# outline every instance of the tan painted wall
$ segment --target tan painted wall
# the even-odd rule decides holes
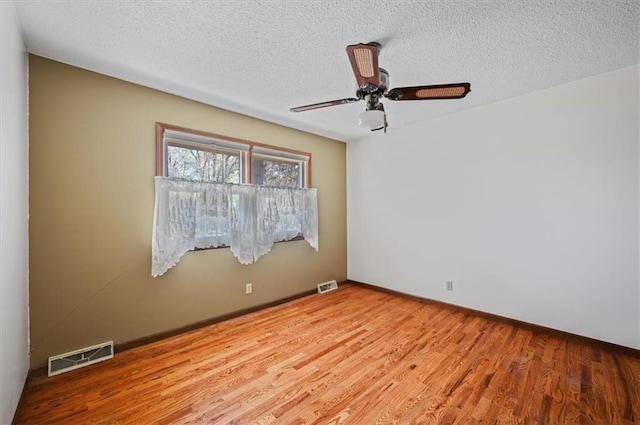
[[[49,356],[109,340],[122,343],[310,290],[318,283],[332,279],[346,280],[346,149],[343,143],[258,120],[35,56],[30,56],[30,288],[31,367],[40,367]],[[226,248],[188,253],[178,265],[161,277],[152,279],[150,269],[152,217],[154,200],[153,181],[155,166],[155,125],[157,121],[310,152],[313,158],[312,171],[313,186],[318,188],[319,206],[319,252],[315,252],[304,240],[276,244],[271,252],[252,265],[242,266]],[[253,282],[253,295],[244,295],[244,283]]]

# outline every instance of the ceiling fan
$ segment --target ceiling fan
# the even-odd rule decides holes
[[[335,100],[295,107],[290,109],[291,112],[300,112],[332,106],[358,102],[362,100],[366,100],[366,111],[360,114],[359,125],[371,129],[371,131],[382,130],[386,133],[387,122],[383,104],[379,102],[382,97],[395,101],[451,99],[462,99],[470,92],[470,83],[460,83],[404,87],[388,89],[389,81],[389,73],[384,69],[378,67],[378,58],[381,46],[378,42],[372,42],[365,44],[348,45],[346,49],[357,83],[356,97]]]

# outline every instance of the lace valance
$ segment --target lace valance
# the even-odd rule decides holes
[[[314,249],[318,250],[317,189],[305,189],[195,182],[169,179],[165,177],[155,177],[155,203],[152,248],[152,273],[154,277],[161,275],[176,264],[185,253],[192,249],[227,246],[242,264],[249,264],[270,251],[274,242],[292,239],[301,234]]]

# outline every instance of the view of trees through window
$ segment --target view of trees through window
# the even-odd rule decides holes
[[[168,177],[204,182],[231,183],[240,183],[240,154],[226,153],[174,146],[167,146],[167,173]]]
[[[157,123],[156,156],[158,160],[156,166],[156,175],[183,180],[210,183],[249,184],[279,187],[304,188],[310,186],[311,154],[304,152],[193,130]]]
[[[300,162],[279,161],[268,159],[263,159],[259,157],[254,157],[252,164],[253,183],[258,185],[288,187],[300,187]]]

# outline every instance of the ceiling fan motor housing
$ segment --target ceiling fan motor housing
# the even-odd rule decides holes
[[[387,71],[383,68],[379,68],[379,81],[378,85],[371,84],[367,83],[357,88],[356,93],[357,97],[361,99],[365,99],[369,95],[373,95],[379,98],[383,96],[387,92],[389,85],[389,75]]]
[[[383,68],[379,68],[379,76],[380,80],[378,88],[380,89],[382,93],[386,93],[388,89],[389,85],[389,76],[388,72],[384,69]]]

